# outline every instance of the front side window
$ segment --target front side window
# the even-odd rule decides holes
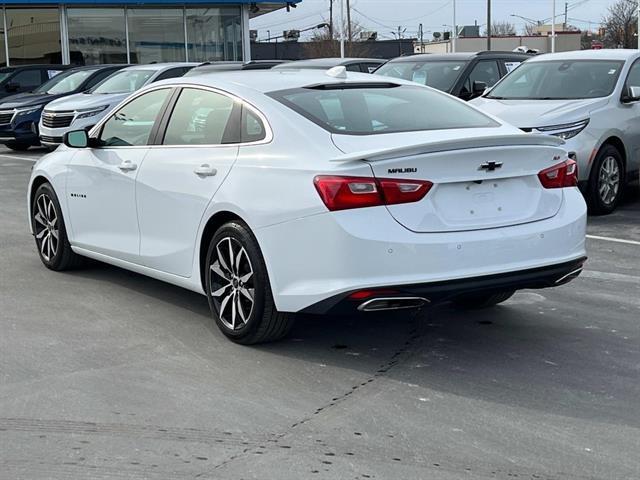
[[[494,87],[486,98],[507,99],[562,100],[605,97],[612,93],[619,77],[624,62],[603,60],[555,60],[545,61],[526,62],[521,65]]]
[[[152,77],[155,72],[154,70],[142,70],[135,69],[131,70],[121,70],[112,75],[96,86],[90,93],[103,94],[130,93],[144,86],[148,80]]]
[[[636,61],[632,66],[629,71],[626,82],[626,87],[640,87],[640,61]]]
[[[147,93],[140,96],[128,103],[119,110],[104,124],[100,137],[100,144],[105,147],[118,146],[140,146],[147,145],[154,125],[166,99],[170,93],[170,89],[166,88]]]
[[[269,93],[269,95],[332,133],[362,135],[460,128],[497,127],[498,123],[471,107],[442,93],[419,86],[384,84],[346,86],[337,84],[323,86],[319,88],[303,88]]]
[[[39,87],[36,92],[40,93],[57,94],[62,94],[72,92],[79,88],[88,77],[95,73],[95,70],[83,70],[79,71],[71,71],[65,72],[54,77]]]
[[[465,67],[467,62],[463,61],[441,61],[417,62],[403,61],[401,62],[391,62],[381,66],[375,73],[380,75],[408,80],[412,81],[444,91],[448,92],[452,90]]]
[[[177,101],[168,124],[163,143],[167,145],[212,145],[232,143],[238,143],[237,126],[237,116],[233,114],[236,107],[234,100],[225,95],[201,89],[184,88]]]

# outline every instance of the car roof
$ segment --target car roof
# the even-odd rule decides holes
[[[31,64],[27,65],[20,65],[0,67],[0,71],[15,71],[20,69],[33,68],[45,68],[58,70],[61,69],[69,69],[74,67],[73,65],[51,64]]]
[[[243,91],[251,91],[263,93],[321,85],[345,83],[368,84],[390,84],[415,85],[415,83],[405,80],[394,78],[382,77],[363,73],[347,72],[346,78],[337,78],[327,74],[325,70],[305,69],[300,70],[273,69],[250,72],[242,71],[233,71],[210,73],[205,72],[199,76],[183,77],[159,82],[153,85],[168,84],[190,84],[216,87],[234,94],[241,95]]]
[[[527,60],[533,57],[529,54],[520,52],[496,51],[481,51],[479,52],[465,52],[434,54],[420,54],[398,57],[389,61],[389,63],[412,62],[417,62],[444,61],[448,60],[453,61],[467,61],[477,57],[490,58],[509,58]]]
[[[337,66],[344,66],[356,63],[376,63],[381,64],[386,63],[386,60],[373,58],[351,58],[330,57],[326,58],[320,58],[294,61],[276,66],[274,69],[292,69],[307,68],[312,69],[329,68]]]
[[[201,64],[200,63],[192,62],[170,62],[164,63],[143,64],[133,65],[125,68],[122,70],[144,70],[148,71],[151,70],[160,71],[172,68],[181,67],[195,67]]]
[[[529,62],[538,61],[565,60],[620,60],[622,61],[635,58],[640,56],[640,51],[635,49],[602,49],[598,50],[584,50],[565,52],[544,54],[532,58]]]
[[[126,68],[127,65],[119,64],[99,64],[95,65],[91,65],[73,66],[70,70],[80,71],[85,70],[99,70],[103,69],[122,68]]]

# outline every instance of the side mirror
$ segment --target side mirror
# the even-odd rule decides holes
[[[87,133],[84,129],[80,130],[72,131],[68,132],[63,135],[63,143],[67,146],[71,148],[85,148],[89,146],[89,138]]]
[[[628,86],[626,90],[621,99],[623,103],[630,103],[640,101],[640,86]]]
[[[487,88],[487,84],[485,82],[479,81],[474,81],[472,87],[472,96],[475,97],[480,96],[484,93]]]
[[[19,89],[19,84],[12,82],[10,82],[5,85],[5,90],[10,93],[17,92]]]

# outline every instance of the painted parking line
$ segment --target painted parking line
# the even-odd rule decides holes
[[[586,269],[581,273],[581,277],[591,278],[598,280],[614,281],[626,283],[630,283],[636,285],[640,285],[640,276],[625,274],[599,271]]]
[[[6,158],[14,160],[19,160],[23,161],[34,162],[34,163],[40,159],[40,157],[28,157],[13,155],[1,154],[0,152],[0,158]]]
[[[608,237],[591,235],[587,235],[585,236],[589,239],[598,240],[624,244],[635,245],[640,246],[640,241],[638,241]]]

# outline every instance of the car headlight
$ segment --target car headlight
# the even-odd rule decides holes
[[[41,106],[23,108],[21,109],[16,109],[15,112],[16,116],[27,115],[33,114],[33,113],[37,112],[43,108],[42,104]]]
[[[99,114],[106,110],[109,106],[110,105],[104,105],[99,107],[93,108],[89,110],[79,111],[76,117],[76,119],[88,118]]]
[[[586,119],[580,121],[566,124],[556,125],[544,127],[537,127],[536,130],[540,132],[556,136],[564,140],[567,140],[574,137],[580,133],[589,123],[590,119]]]

